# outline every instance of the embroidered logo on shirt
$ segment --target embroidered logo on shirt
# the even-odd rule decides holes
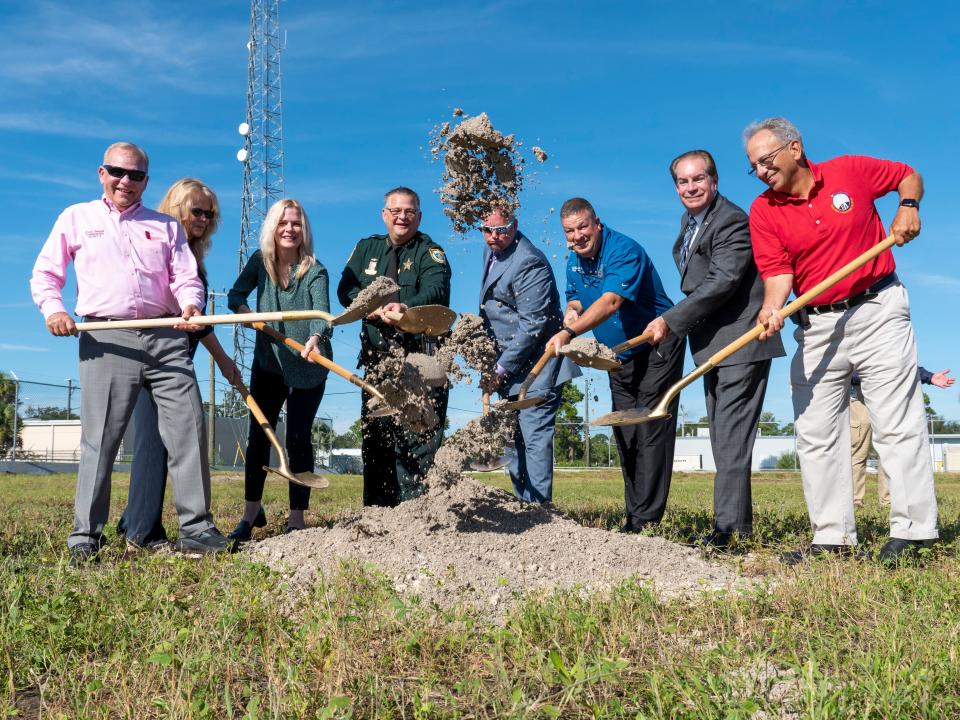
[[[844,214],[850,211],[853,207],[853,200],[846,192],[838,192],[831,195],[832,200],[831,204],[833,209],[840,214]]]
[[[94,230],[86,230],[84,234],[87,238],[102,237],[105,233],[105,231],[101,229]]]
[[[151,236],[149,231],[145,231],[145,236],[147,240],[151,240]]]
[[[445,256],[443,250],[439,248],[431,248],[429,251],[430,256],[436,263],[441,264],[445,264]]]

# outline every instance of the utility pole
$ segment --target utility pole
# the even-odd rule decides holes
[[[589,377],[585,377],[585,409],[584,420],[585,442],[585,452],[586,466],[590,467],[591,454],[590,433],[590,385],[591,381]]]
[[[73,382],[71,378],[68,378],[67,381],[68,394],[67,403],[67,418],[68,420],[72,419],[72,402]]]
[[[211,466],[215,464],[215,422],[216,418],[215,407],[215,364],[213,355],[209,353],[209,368],[210,378],[209,382],[208,413],[207,431],[208,435],[208,459]],[[213,315],[216,314],[215,307],[215,294],[211,289],[208,293],[208,300],[209,314]]]
[[[14,461],[16,460],[18,425],[19,385],[20,387],[20,381],[15,372],[11,369],[10,373],[14,380],[15,386],[15,391],[13,413],[13,433],[11,454]]]

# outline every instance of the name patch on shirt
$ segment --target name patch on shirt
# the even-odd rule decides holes
[[[105,233],[105,231],[101,229],[95,229],[93,230],[86,230],[84,233],[87,238],[95,238],[102,237]]]
[[[365,274],[373,276],[377,275],[377,258],[372,258],[369,262],[368,267],[364,271]]]

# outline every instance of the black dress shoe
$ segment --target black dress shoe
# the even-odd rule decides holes
[[[200,533],[180,537],[174,545],[175,551],[191,554],[202,554],[226,552],[230,546],[229,540],[222,535],[216,527],[212,527]]]
[[[285,529],[283,534],[289,534],[300,531],[306,529],[304,528],[290,526],[288,525]]]
[[[894,567],[906,561],[913,561],[919,558],[919,549],[925,545],[925,541],[896,538],[892,538],[885,543],[880,551],[878,557],[878,561],[883,565],[890,567]]]
[[[266,527],[267,521],[264,508],[261,506],[252,524],[245,520],[241,519],[235,529],[227,536],[229,540],[237,542],[245,542],[250,541],[253,527]]]
[[[794,551],[784,553],[779,556],[780,562],[787,565],[795,565],[813,558],[832,555],[840,558],[847,559],[855,557],[856,553],[855,547],[851,545],[825,544],[811,544],[809,547]]]
[[[79,566],[97,561],[100,548],[95,543],[79,543],[68,548],[71,566]]]
[[[733,540],[733,533],[724,531],[715,530],[697,539],[696,545],[706,548],[713,548],[724,549],[728,547]]]

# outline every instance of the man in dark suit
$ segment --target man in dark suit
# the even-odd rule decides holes
[[[489,392],[498,391],[503,398],[517,396],[522,383],[542,353],[546,340],[561,328],[561,318],[558,289],[547,258],[518,229],[517,220],[509,210],[497,209],[485,218],[481,228],[486,244],[480,295],[480,315],[497,344],[498,357],[494,376],[481,379],[483,389]],[[545,396],[544,404],[519,411],[514,437],[515,449],[509,452],[509,470],[517,497],[525,502],[552,502],[553,448],[556,415],[566,381],[581,375],[578,367],[565,357],[559,358],[550,359],[528,391],[528,396]]]
[[[753,327],[763,299],[763,286],[754,263],[747,214],[718,193],[718,175],[713,157],[705,150],[693,150],[680,155],[669,166],[679,197],[685,208],[673,253],[681,278],[681,290],[688,296],[651,322],[645,330],[654,332],[653,342],[658,342],[670,333],[689,337],[692,356],[698,365]],[[748,536],[752,533],[751,466],[752,453],[772,359],[786,354],[778,335],[764,343],[752,343],[721,363],[703,377],[713,453],[717,469],[714,490],[714,530],[701,540],[707,546],[726,547],[735,535]]]

